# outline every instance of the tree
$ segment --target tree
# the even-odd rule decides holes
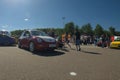
[[[104,31],[101,25],[97,24],[95,29],[94,30],[94,34],[99,37],[104,33]]]
[[[79,29],[80,33],[80,34],[84,34],[84,30],[81,28]]]
[[[104,34],[110,37],[111,36],[109,31],[105,30],[104,29]]]
[[[76,32],[77,31],[79,31],[79,26],[77,24],[75,27]]]
[[[64,29],[62,28],[44,28],[40,29],[42,28],[37,28],[37,30],[43,31],[47,33],[47,34],[51,34],[51,32],[54,32],[55,35],[60,36],[64,33]]]
[[[93,35],[93,31],[90,23],[89,23],[85,25],[83,25],[81,29],[83,33],[90,35]]]
[[[67,32],[71,34],[72,36],[74,33],[74,28],[75,30],[74,23],[72,22],[68,22],[70,23],[65,24],[64,30],[66,31],[64,32]]]
[[[111,35],[115,35],[116,31],[115,33],[115,28],[111,26],[110,28],[109,26],[109,31]]]
[[[61,36],[64,32],[64,30],[60,28],[56,28],[55,31],[55,33],[59,36]]]
[[[11,31],[11,35],[17,38],[22,34],[23,30],[14,30],[16,31]]]
[[[120,31],[116,31],[116,36],[120,36]]]

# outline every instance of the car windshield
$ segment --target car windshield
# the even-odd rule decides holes
[[[113,41],[120,41],[120,38],[118,38]]]
[[[7,31],[0,31],[0,35],[10,36],[10,33]]]
[[[35,36],[48,36],[45,32],[39,31],[31,31],[32,35]]]

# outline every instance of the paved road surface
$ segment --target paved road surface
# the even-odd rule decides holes
[[[75,50],[75,47],[71,46],[74,48],[71,50],[68,48],[66,48],[62,50],[57,50],[54,52],[37,52],[34,54],[33,54],[26,50],[20,49],[19,49],[16,47],[0,47],[0,80],[120,80],[120,50],[114,49],[102,48],[91,46],[82,46],[82,51],[79,51],[81,52]]]

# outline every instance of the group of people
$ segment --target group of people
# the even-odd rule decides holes
[[[103,34],[99,37],[95,36],[94,39],[94,45],[97,46],[101,46],[102,48],[107,47],[109,48],[111,40],[110,36],[106,35],[108,34]]]
[[[75,40],[76,50],[79,51],[81,50],[80,43],[81,42],[80,39],[80,33],[77,29],[74,35],[75,35]],[[71,45],[69,44],[70,40],[68,38],[68,33],[66,31],[65,38],[65,42],[71,49]]]
[[[74,41],[76,46],[76,50],[79,51],[81,51],[81,49],[80,45],[82,41],[81,40],[81,35],[79,31],[77,29],[74,35],[75,37],[74,36]],[[103,34],[102,36],[101,34],[101,41],[102,41],[101,46],[103,49],[106,45],[106,47],[109,47],[110,43],[110,39],[107,35]],[[66,31],[65,38],[65,42],[71,49],[70,40],[68,38],[68,33]]]

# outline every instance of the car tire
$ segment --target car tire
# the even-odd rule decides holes
[[[35,47],[33,42],[30,42],[29,46],[29,50],[30,52],[34,52],[35,51]]]

